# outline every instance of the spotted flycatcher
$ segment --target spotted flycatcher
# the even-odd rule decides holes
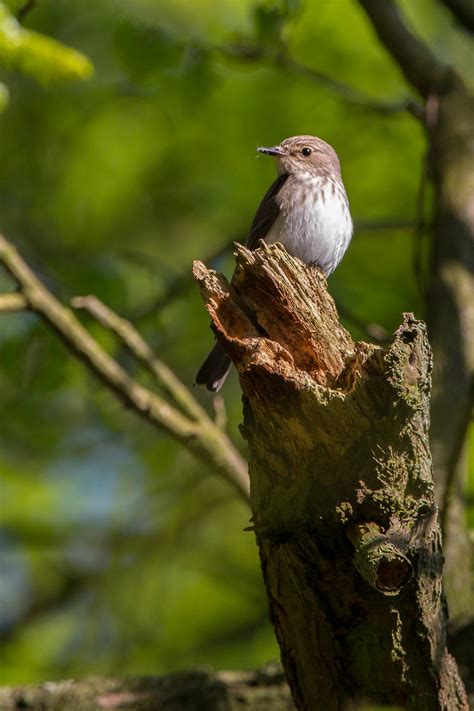
[[[258,152],[275,157],[278,175],[261,201],[250,229],[246,244],[251,249],[257,248],[261,238],[266,244],[281,243],[289,253],[307,263],[319,266],[328,276],[338,266],[351,240],[353,229],[348,200],[342,179],[339,160],[335,150],[323,140],[312,136],[304,135],[287,138],[275,147],[259,147]],[[211,392],[217,392],[223,386],[232,362],[218,341],[197,373],[196,383],[205,385]]]

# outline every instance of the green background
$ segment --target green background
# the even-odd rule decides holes
[[[244,240],[256,206],[275,174],[272,160],[254,153],[257,145],[273,145],[289,135],[308,133],[322,137],[337,148],[357,230],[344,262],[330,280],[330,288],[355,338],[367,337],[361,324],[377,324],[389,334],[399,325],[404,310],[423,318],[423,278],[414,269],[416,207],[425,149],[423,130],[409,112],[376,112],[336,88],[280,64],[278,52],[380,101],[399,102],[410,93],[399,71],[381,48],[355,0],[269,2],[257,5],[249,0],[41,0],[23,22],[28,32],[12,38],[12,15],[23,3],[0,3],[0,65],[1,69],[0,164],[1,227],[52,291],[66,303],[73,295],[94,293],[117,312],[133,320],[158,353],[191,388],[195,371],[213,341],[207,317],[189,274],[195,257],[231,274],[231,240]],[[253,534],[244,531],[250,514],[225,485],[212,477],[183,448],[127,412],[68,355],[59,340],[31,315],[1,315],[0,322],[0,684],[104,673],[157,673],[203,665],[219,668],[249,668],[279,656],[267,615]],[[469,82],[471,58],[467,38],[454,28],[450,15],[432,1],[401,2],[413,26],[446,62],[454,62]],[[234,372],[223,390],[230,435],[245,455],[238,429],[242,406]],[[142,378],[128,354],[97,326],[84,318],[94,335],[137,377]],[[214,405],[205,392],[192,391],[211,413]],[[257,44],[264,53],[255,59],[249,50]],[[0,290],[11,288],[2,272]],[[423,211],[430,216],[429,193]]]

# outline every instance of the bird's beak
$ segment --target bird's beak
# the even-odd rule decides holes
[[[288,155],[287,153],[278,146],[273,146],[275,147],[259,147],[257,148],[257,152],[272,156],[283,156]]]

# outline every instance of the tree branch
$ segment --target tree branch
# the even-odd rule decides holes
[[[387,115],[407,111],[419,120],[423,120],[423,108],[419,101],[413,96],[408,96],[392,100],[384,100],[378,99],[366,93],[337,80],[294,59],[284,56],[278,62],[283,68],[323,86],[338,96],[347,103],[360,108],[369,110],[373,112]]]
[[[70,302],[74,308],[83,309],[89,313],[105,328],[111,331],[123,342],[136,358],[153,376],[163,393],[191,418],[200,421],[207,416],[204,410],[197,402],[188,390],[175,375],[172,370],[156,357],[148,343],[142,337],[131,322],[121,317],[114,312],[94,295],[74,297]]]
[[[443,64],[435,55],[427,45],[413,34],[406,24],[394,0],[359,0],[360,5],[364,9],[380,40],[398,64],[410,84],[426,99],[431,92],[438,93],[444,91],[449,83],[458,80],[453,69]]]
[[[460,25],[465,29],[473,33],[474,33],[474,5],[472,0],[442,0],[443,4],[447,7]]]
[[[174,299],[182,295],[194,285],[192,274],[187,270],[169,281],[169,285],[163,293],[138,307],[133,311],[133,320],[142,320],[159,311],[170,303]],[[213,252],[206,258],[206,263],[212,264],[222,258],[226,253],[230,253],[234,243],[240,241],[243,237],[241,233],[224,243]]]
[[[28,0],[17,10],[17,18],[20,23],[24,20],[29,12],[37,6],[38,0]]]
[[[170,711],[182,711],[186,709],[205,709],[212,711],[234,708],[251,709],[271,709],[275,711],[290,711],[294,708],[280,665],[272,664],[259,670],[247,672],[229,671],[218,672],[196,671],[184,671],[161,677],[131,677],[124,679],[97,677],[75,681],[61,681],[38,685],[0,689],[0,704],[2,711],[16,711],[21,708],[30,711],[53,711],[57,709],[99,711],[119,709],[130,711],[151,711],[155,709],[166,709]]]
[[[338,310],[344,320],[348,323],[357,328],[370,338],[380,344],[387,344],[391,342],[391,334],[379,324],[372,322],[367,323],[364,319],[360,318],[357,314],[340,302],[336,302]]]
[[[234,43],[234,44],[218,47],[221,54],[230,58],[242,60],[246,62],[264,60],[292,73],[303,77],[327,89],[347,103],[376,113],[387,114],[397,113],[403,111],[408,111],[419,119],[423,119],[423,108],[414,97],[405,97],[391,101],[380,100],[337,79],[317,69],[308,66],[291,57],[284,51],[271,52],[266,48],[253,43]]]
[[[188,417],[171,405],[162,397],[134,380],[96,341],[74,315],[72,311],[61,304],[37,278],[12,245],[0,234],[0,262],[18,285],[29,310],[38,314],[48,326],[58,334],[72,354],[84,362],[88,369],[125,404],[150,423],[173,437],[209,466],[211,470],[232,485],[242,499],[248,502],[249,485],[245,462],[225,433],[217,427],[197,403],[190,405],[191,394],[186,398],[183,393],[184,386],[180,383],[178,388],[172,388],[176,383],[170,376],[170,371],[160,365],[150,352],[144,353],[142,344],[135,337],[134,346],[142,346],[141,359],[145,358],[162,386],[169,393],[173,393],[173,400],[180,403],[188,412],[193,411],[193,420]],[[128,328],[126,337],[133,335]],[[119,326],[123,331],[123,322]]]
[[[14,313],[23,311],[28,308],[28,303],[24,296],[20,293],[16,292],[0,294],[0,313]]]

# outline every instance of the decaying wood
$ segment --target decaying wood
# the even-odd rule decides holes
[[[389,348],[354,342],[339,322],[323,273],[290,257],[280,245],[263,246],[255,252],[237,246],[237,267],[231,283],[197,261],[193,270],[216,333],[237,366],[244,398],[243,436],[248,440],[253,519],[272,619],[295,704],[301,709],[343,709],[367,702],[389,704],[418,710],[467,709],[466,696],[454,661],[446,649],[446,613],[441,580],[443,558],[434,495],[428,439],[431,354],[424,324],[407,313]]]

